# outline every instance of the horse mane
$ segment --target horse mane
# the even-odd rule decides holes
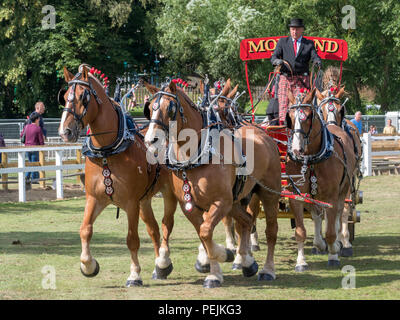
[[[323,91],[328,90],[332,87],[337,87],[339,83],[340,71],[340,69],[338,67],[330,66],[325,70],[323,77],[322,84]]]
[[[177,87],[177,92],[179,92],[186,102],[193,108],[198,111],[199,111],[199,110],[197,106],[190,98],[181,88]]]

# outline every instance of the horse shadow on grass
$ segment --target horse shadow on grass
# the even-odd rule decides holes
[[[24,254],[33,255],[46,254],[72,256],[79,256],[81,252],[81,242],[78,232],[0,232],[0,254]],[[123,256],[130,254],[126,244],[126,238],[123,236],[116,236],[98,232],[93,234],[90,246],[92,251],[96,257]],[[139,250],[139,254],[153,253],[154,251],[150,237],[140,237],[141,246]]]

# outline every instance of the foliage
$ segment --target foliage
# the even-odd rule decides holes
[[[349,3],[344,0],[333,1],[329,0],[299,0],[295,2],[288,0],[277,1],[269,0],[242,0],[233,2],[212,0],[203,1],[197,0],[186,1],[182,0],[164,0],[164,9],[156,21],[159,41],[165,54],[169,59],[166,70],[171,73],[177,70],[189,73],[196,71],[209,74],[216,78],[229,77],[244,86],[244,75],[243,64],[238,57],[240,41],[245,38],[288,34],[287,23],[291,17],[302,17],[307,25],[305,35],[346,39],[349,45],[349,58],[344,65],[343,81],[351,98],[347,105],[350,113],[362,106],[359,90],[362,86],[366,85],[375,89],[377,94],[375,103],[382,105],[382,112],[393,108],[398,108],[397,102],[400,94],[398,88],[400,84],[399,74],[400,68],[398,51],[392,48],[399,48],[400,5],[394,0],[386,0],[378,2],[371,0],[355,0],[350,3],[356,10],[356,29],[343,29],[342,20],[348,12],[342,14],[342,8]],[[268,61],[255,61],[248,65],[252,84],[264,85],[266,81],[266,74],[273,69]],[[324,61],[325,67],[333,62]]]
[[[359,88],[368,87],[377,92],[374,103],[382,106],[381,112],[398,109],[400,78],[400,3],[396,0],[335,0],[299,0],[295,2],[288,0],[240,0],[236,1],[220,0],[84,0],[79,2],[68,0],[57,0],[52,4],[56,10],[56,29],[43,30],[41,23],[44,16],[42,9],[47,3],[43,0],[2,0],[0,7],[0,117],[19,117],[29,112],[38,99],[43,100],[50,111],[46,116],[59,116],[56,96],[59,88],[64,84],[62,70],[64,64],[74,73],[80,64],[85,62],[100,68],[106,72],[113,84],[116,76],[128,71],[138,71],[149,70],[154,64],[154,59],[160,60],[162,76],[183,76],[198,73],[202,75],[208,74],[213,82],[223,76],[240,84],[240,91],[246,90],[243,64],[239,57],[239,42],[246,38],[288,34],[287,22],[294,17],[302,17],[306,24],[305,35],[346,39],[349,45],[349,58],[344,64],[343,82],[350,97],[347,107],[350,114],[365,107]],[[269,60],[249,62],[250,85],[264,85],[272,67]],[[350,4],[356,9],[356,29],[346,29],[342,27],[342,20],[347,13],[342,12],[343,7]],[[338,65],[337,62],[324,61],[324,68],[330,64]]]
[[[77,72],[77,67],[82,63],[89,63],[104,71],[110,77],[112,84],[116,76],[127,70],[124,66],[134,68],[139,66],[146,67],[151,57],[145,53],[150,50],[149,45],[146,41],[148,37],[143,34],[146,17],[145,10],[141,3],[131,0],[119,1],[109,0],[105,1],[95,0],[88,0],[80,2],[72,1],[58,1],[53,4],[56,11],[56,24],[54,29],[43,29],[41,21],[45,16],[41,10],[48,2],[20,0],[16,1],[3,1],[0,10],[0,44],[2,48],[0,56],[0,80],[1,84],[0,113],[2,117],[20,116],[31,112],[34,104],[38,100],[44,101],[49,110],[46,116],[59,116],[56,96],[59,88],[64,85],[62,67],[67,66],[73,73]]]

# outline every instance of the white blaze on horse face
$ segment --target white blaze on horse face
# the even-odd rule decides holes
[[[68,114],[67,110],[66,112],[65,110],[62,114],[61,122],[60,123],[58,133],[62,138],[65,133],[64,127],[66,125],[64,124]]]
[[[296,110],[295,113],[295,123],[294,128],[295,132],[293,135],[292,147],[292,151],[297,155],[299,155],[302,149],[303,143],[303,136],[300,131],[302,129],[301,127],[301,123],[300,119],[299,110]]]
[[[145,143],[150,150],[151,146],[151,145],[154,140],[155,140],[156,136],[155,128],[156,124],[155,122],[150,122],[149,128],[145,136]],[[155,110],[153,109],[151,120],[160,120],[158,119],[160,112],[160,107],[159,107]],[[159,106],[163,104],[163,98],[161,98],[159,102],[158,101]],[[154,108],[154,103],[153,106]]]
[[[327,107],[327,121],[328,123],[331,122],[331,124],[336,123],[336,114],[337,110],[335,106],[334,108],[335,109],[331,111],[330,109],[333,109],[327,106],[326,109]]]

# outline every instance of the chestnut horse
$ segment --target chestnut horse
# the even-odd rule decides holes
[[[305,95],[300,94],[295,98],[289,89],[288,93],[290,104],[286,118],[287,125],[293,133],[288,143],[288,157],[286,167],[287,175],[301,174],[304,176],[295,182],[297,189],[302,193],[311,194],[315,199],[332,204],[332,208],[319,211],[307,204],[307,208],[312,214],[315,225],[321,225],[322,214],[326,214],[327,227],[325,236],[328,247],[328,266],[340,266],[338,254],[340,250],[340,243],[339,238],[340,226],[346,195],[352,183],[352,177],[356,162],[349,136],[341,128],[334,126],[326,127],[318,112],[312,103],[316,91],[315,87],[311,92]],[[304,203],[290,199],[289,201],[291,209],[294,214],[296,223],[295,236],[298,246],[298,255],[295,270],[301,272],[308,269],[304,253],[304,243],[306,239],[306,231],[303,220]],[[314,244],[322,251],[325,247],[321,232],[315,233]]]
[[[353,123],[345,118],[345,107],[340,100],[344,94],[344,87],[337,92],[337,88],[334,86],[329,87],[323,92],[316,91],[317,100],[320,111],[324,120],[328,126],[332,125],[341,127],[349,136],[353,146],[353,150],[356,160],[355,170],[353,174],[353,182],[352,187],[348,191],[347,198],[352,200],[352,204],[345,203],[342,220],[341,241],[343,245],[341,252],[341,256],[352,256],[353,254],[352,246],[349,240],[350,235],[348,227],[348,217],[353,215],[352,213],[355,208],[356,201],[360,198],[355,195],[358,193],[358,186],[362,176],[361,168],[362,152],[362,145],[358,130]]]
[[[120,107],[107,96],[101,83],[90,73],[85,65],[80,65],[79,72],[75,76],[64,67],[64,77],[69,87],[64,96],[65,105],[59,129],[59,134],[65,142],[76,142],[82,129],[88,125],[91,129],[90,144],[90,150],[95,150],[100,157],[87,156],[85,164],[85,180],[86,202],[83,220],[80,230],[80,235],[82,247],[81,259],[81,272],[88,277],[94,277],[99,271],[99,264],[92,256],[89,245],[93,232],[93,225],[96,219],[108,205],[113,204],[126,211],[128,219],[128,226],[127,245],[131,254],[131,261],[130,274],[127,280],[126,287],[139,286],[143,284],[140,274],[141,268],[139,263],[138,254],[140,243],[138,232],[139,215],[145,223],[153,243],[156,257],[153,278],[158,279],[166,278],[172,270],[168,240],[173,227],[173,216],[177,205],[177,201],[169,185],[169,173],[166,169],[153,165],[149,165],[146,159],[146,149],[144,143],[137,132],[126,140],[123,130],[125,118]],[[159,228],[151,207],[151,198],[158,190],[163,194],[164,204],[164,217],[162,221],[163,240],[160,247],[160,239]],[[123,145],[125,149],[118,149]]]
[[[237,84],[230,92],[231,86],[231,81],[228,79],[221,93],[218,98],[217,105],[213,106],[220,116],[220,119],[224,126],[233,130],[240,124],[240,116],[238,115],[236,106],[232,105],[233,99],[236,95],[238,88]],[[227,216],[222,220],[226,236],[226,243],[228,248],[235,250],[235,242],[234,225],[231,216]],[[258,242],[258,237],[256,229],[256,224],[257,220],[255,218],[250,237],[251,252],[259,251],[260,249]],[[256,194],[253,197],[247,209],[253,215],[257,216],[259,212],[259,200]],[[215,88],[210,88],[210,100],[212,100],[218,96]],[[200,92],[204,95],[204,85],[201,81],[200,88]],[[241,268],[240,264],[234,263],[233,265],[233,269],[239,269]],[[246,122],[246,125],[252,125],[252,124]]]
[[[234,195],[233,191],[237,177],[238,165],[234,162],[225,162],[230,155],[222,148],[217,151],[213,151],[217,156],[217,163],[202,163],[186,161],[185,154],[181,152],[184,148],[184,141],[171,140],[170,134],[173,129],[176,135],[184,132],[196,136],[196,149],[202,129],[207,130],[203,124],[204,115],[183,91],[176,87],[175,82],[171,82],[160,89],[145,83],[146,88],[154,95],[151,104],[145,108],[145,113],[150,120],[150,125],[144,140],[152,152],[157,151],[159,142],[168,148],[173,147],[182,155],[179,164],[170,167],[175,170],[171,176],[174,192],[185,215],[196,229],[210,263],[210,273],[204,281],[204,287],[209,288],[219,287],[223,281],[222,271],[218,262],[226,262],[234,257],[226,249],[213,241],[213,232],[215,227],[222,218],[230,213],[237,222],[236,227],[239,237],[239,242],[236,259],[242,266],[243,275],[249,277],[257,273],[258,266],[255,260],[250,254],[248,242],[254,219],[245,209],[252,194],[257,194],[260,198],[267,213],[268,224],[267,228],[268,254],[263,270],[259,272],[259,280],[275,280],[274,251],[278,230],[277,219],[279,195],[268,190],[280,190],[280,169],[279,154],[275,143],[264,133],[255,132],[252,128],[243,126],[237,130],[235,135],[241,142],[246,154],[246,169],[251,160],[252,151],[255,157],[264,161],[254,162],[254,167],[247,179],[241,179],[242,185],[241,191]],[[231,146],[234,144],[232,136],[228,136],[226,140]],[[224,138],[223,132],[218,138],[222,147]],[[247,151],[247,145],[254,148]],[[209,157],[211,151],[204,153]]]

